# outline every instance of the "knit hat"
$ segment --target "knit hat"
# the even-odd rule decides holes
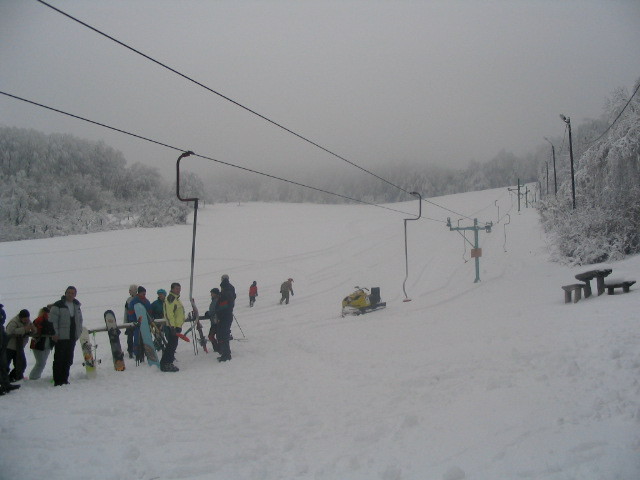
[[[158,295],[162,294],[166,295],[167,294],[166,290],[162,289],[158,289],[157,292]]]
[[[24,309],[20,311],[18,315],[19,318],[29,318],[30,316],[30,314],[28,310]]]

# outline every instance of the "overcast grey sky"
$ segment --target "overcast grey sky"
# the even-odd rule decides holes
[[[472,159],[485,162],[504,149],[520,155],[533,150],[547,136],[562,136],[564,126],[558,114],[570,115],[573,123],[600,116],[605,99],[617,86],[631,90],[640,73],[640,0],[565,1],[284,1],[48,0],[53,5],[254,110],[366,168],[394,160],[465,166]],[[294,164],[302,168],[319,165],[353,168],[160,67],[33,0],[0,0],[0,90],[202,154],[275,174],[286,174],[285,167]],[[0,95],[0,124],[100,139],[122,151],[130,162],[139,161],[168,170],[175,168],[176,152],[53,113]]]

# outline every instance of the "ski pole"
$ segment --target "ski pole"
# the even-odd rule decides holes
[[[247,338],[246,337],[242,329],[239,324],[235,315],[234,313],[233,317],[243,336],[243,338]]]

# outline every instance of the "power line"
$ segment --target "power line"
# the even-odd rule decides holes
[[[633,93],[625,105],[614,120],[600,136],[586,145],[586,147],[589,147],[598,141],[613,127],[627,107],[640,88],[640,82],[639,81]]]
[[[280,177],[230,163],[204,155],[195,153],[192,155],[208,160],[242,170],[312,190],[322,193],[342,198],[347,200],[388,210],[405,215],[411,215],[411,214],[397,209],[356,199],[351,197],[297,182]],[[188,150],[171,145],[121,129],[99,122],[77,115],[52,107],[21,97],[2,91],[0,91],[0,94],[18,100],[58,113],[127,135],[177,151],[184,152]]]
[[[35,0],[40,3],[108,39],[160,66],[185,79],[224,99],[258,117],[289,133],[310,144],[376,178],[398,189],[407,194],[410,194],[410,192],[384,178],[379,176],[321,145],[273,120],[264,115],[217,91],[148,55],[84,22],[73,16],[51,5],[43,0]]]

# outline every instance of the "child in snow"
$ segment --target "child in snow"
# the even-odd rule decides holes
[[[249,288],[249,293],[250,307],[253,307],[255,300],[258,295],[257,281],[253,281],[252,285]]]

